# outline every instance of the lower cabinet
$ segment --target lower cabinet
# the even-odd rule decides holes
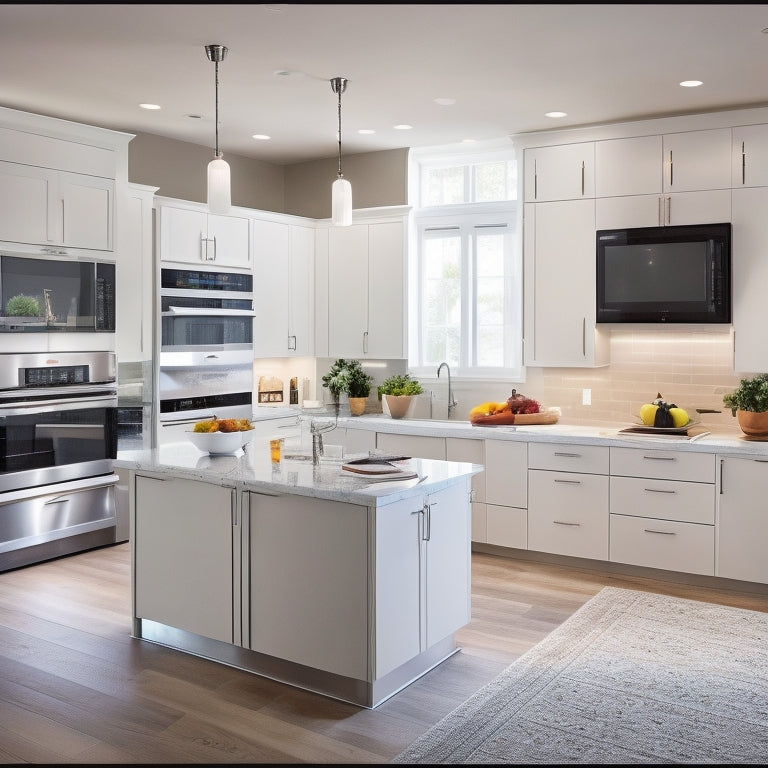
[[[376,448],[388,454],[398,454],[421,458],[442,460],[446,460],[446,443],[445,438],[428,436],[385,433],[377,433],[376,440]]]
[[[216,640],[232,643],[234,639],[233,551],[240,536],[235,489],[192,480],[138,475],[135,479],[135,612],[137,618],[151,620]]]
[[[609,455],[607,447],[579,445],[532,443],[529,447],[528,549],[583,558],[607,560],[609,552],[609,480],[608,475]]]
[[[528,444],[524,442],[485,440],[486,534],[485,542],[496,545],[524,549],[528,548]]]
[[[768,584],[768,558],[766,554],[766,542],[768,538],[768,516],[766,506],[768,495],[768,458],[748,458],[718,457],[720,472],[720,486],[718,516],[718,530],[716,560],[716,576]]]

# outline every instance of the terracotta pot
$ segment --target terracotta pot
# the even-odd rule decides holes
[[[768,411],[760,412],[746,411],[738,409],[736,413],[737,420],[740,428],[747,436],[754,437],[764,438],[768,439]]]
[[[384,397],[386,400],[390,416],[395,419],[403,418],[407,415],[413,400],[413,395],[398,396],[385,394]]]
[[[365,411],[367,401],[367,397],[350,397],[348,398],[350,414],[354,416],[361,416]]]

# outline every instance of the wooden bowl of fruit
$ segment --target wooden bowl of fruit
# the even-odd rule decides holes
[[[543,408],[540,403],[519,393],[514,388],[510,397],[504,402],[486,402],[470,410],[469,419],[472,425],[483,426],[524,425],[539,424],[552,424],[557,423],[560,413],[560,408]]]

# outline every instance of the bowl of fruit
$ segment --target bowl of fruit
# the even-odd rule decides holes
[[[560,413],[560,408],[545,408],[536,400],[519,393],[513,388],[510,398],[503,402],[488,402],[478,405],[470,411],[469,419],[472,424],[478,426],[490,426],[542,424],[552,424],[557,423]]]
[[[249,419],[219,419],[215,418],[195,423],[192,431],[188,433],[190,441],[201,451],[211,454],[232,454],[237,452],[253,439],[253,427]]]
[[[652,401],[641,406],[637,419],[642,426],[649,429],[670,432],[683,432],[699,421],[691,417],[688,410],[666,401],[661,394],[657,392],[657,397]]]

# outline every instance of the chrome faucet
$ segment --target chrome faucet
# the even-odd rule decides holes
[[[448,418],[451,419],[451,413],[458,403],[455,401],[453,393],[451,375],[450,368],[447,362],[442,362],[437,370],[437,377],[440,378],[440,373],[443,367],[446,369],[448,378]]]

